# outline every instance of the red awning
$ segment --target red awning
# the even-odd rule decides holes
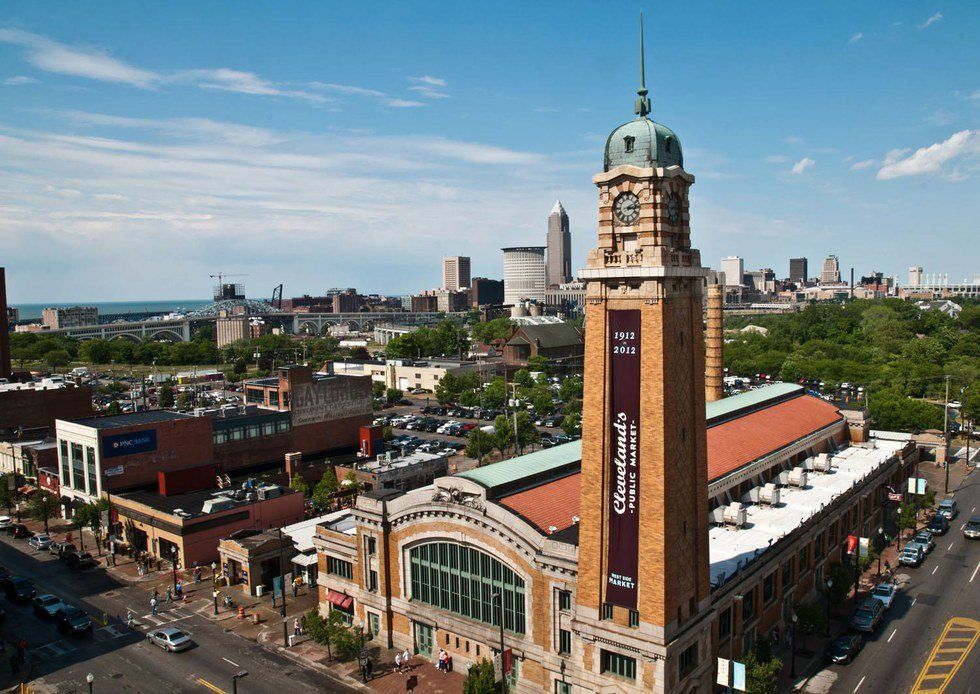
[[[337,608],[345,611],[349,611],[352,609],[353,597],[341,593],[333,590],[329,589],[325,599]]]

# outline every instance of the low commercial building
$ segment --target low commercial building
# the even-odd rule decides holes
[[[39,439],[41,440],[14,441],[0,442],[0,473],[15,473],[28,478],[37,478],[39,469],[48,466],[54,468],[57,463],[57,447],[54,439]]]
[[[648,691],[654,661],[632,645],[644,635],[630,632],[638,626],[614,623],[599,638],[585,626],[578,597],[582,443],[578,441],[436,480],[433,485],[406,493],[381,489],[361,494],[353,511],[354,533],[340,533],[327,525],[318,526],[314,542],[320,555],[319,594],[322,612],[338,609],[361,624],[386,647],[408,648],[426,658],[446,649],[459,669],[493,656],[500,642],[501,602],[505,643],[515,654],[511,691],[596,691],[612,660],[619,664],[621,691]],[[888,527],[894,516],[887,504],[889,488],[902,489],[918,457],[912,442],[867,437],[867,413],[843,414],[797,386],[782,384],[707,404],[710,592],[707,614],[712,626],[707,663],[716,656],[741,659],[755,638],[786,627],[793,603],[813,599],[850,534],[876,538],[878,526]]]
[[[0,385],[0,438],[27,435],[33,438],[42,437],[53,433],[56,419],[73,419],[92,416],[92,388],[88,386],[55,385],[45,386],[33,383],[8,383]]]
[[[507,364],[524,366],[531,357],[540,356],[553,363],[570,365],[581,364],[584,356],[584,337],[582,331],[573,324],[565,322],[539,325],[520,325],[504,346],[504,359]]]
[[[99,321],[97,307],[72,306],[68,307],[45,308],[42,312],[42,323],[46,328],[54,330],[92,325],[97,325]]]
[[[219,564],[229,585],[239,585],[252,596],[269,592],[273,586],[273,579],[290,574],[289,559],[293,551],[293,541],[283,533],[269,529],[263,530],[248,529],[236,531],[229,536],[220,540],[218,546]]]
[[[401,359],[390,359],[383,361],[359,361],[347,360],[333,363],[332,368],[335,373],[370,377],[372,381],[384,384],[386,388],[395,388],[404,391],[415,389],[422,389],[429,392],[433,392],[441,379],[449,373],[458,374],[468,371],[479,370],[479,362],[448,359],[429,359],[423,360]]]
[[[365,492],[378,489],[408,491],[431,484],[435,479],[448,474],[448,456],[417,451],[402,457],[390,451],[379,455],[373,459],[348,465],[335,465],[337,477],[343,480],[351,471]]]
[[[209,564],[219,558],[219,542],[239,531],[263,530],[280,527],[303,520],[304,511],[304,495],[289,488],[247,480],[242,486],[214,489],[212,472],[205,467],[206,476],[198,479],[212,478],[208,487],[170,494],[163,478],[157,489],[107,494],[107,498],[118,521],[117,529],[121,532],[122,539],[133,548],[167,560],[175,557],[180,567]]]

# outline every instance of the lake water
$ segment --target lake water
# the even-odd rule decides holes
[[[79,306],[96,306],[100,315],[104,315],[147,311],[152,312],[170,312],[180,310],[194,310],[213,302],[206,300],[184,300],[154,301],[149,300],[145,301],[90,302],[80,301],[65,303],[44,303],[10,304],[19,310],[19,316],[20,320],[40,319],[44,308]]]

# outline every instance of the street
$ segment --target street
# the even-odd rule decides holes
[[[968,518],[980,511],[980,478],[975,471],[966,477],[954,497],[961,511],[945,536],[935,536],[936,548],[918,568],[899,566],[894,572],[902,588],[876,632],[868,636],[863,650],[850,665],[831,665],[812,679],[806,691],[818,692],[829,691],[851,694],[858,692],[903,692],[936,691],[945,679],[950,679],[944,692],[954,694],[980,691],[980,652],[964,633],[954,632],[946,637],[940,648],[935,648],[948,623],[955,618],[980,619],[980,541],[966,539],[961,531]],[[917,681],[925,669],[924,678]]]
[[[92,635],[67,636],[56,629],[53,621],[36,617],[29,603],[2,602],[8,613],[0,630],[9,651],[23,637],[27,642],[32,684],[36,692],[83,691],[88,673],[94,674],[93,692],[232,692],[232,676],[245,670],[249,674],[238,682],[239,693],[276,691],[288,680],[290,692],[356,691],[338,680],[301,667],[289,659],[238,636],[196,612],[210,609],[211,601],[203,599],[179,605],[161,603],[158,616],[151,616],[147,589],[122,583],[99,569],[76,572],[45,551],[37,553],[24,542],[4,536],[0,537],[0,563],[14,574],[33,579],[39,594],[50,593],[85,610],[96,624]],[[191,636],[196,646],[182,653],[169,653],[146,641],[146,631],[163,626],[176,626]],[[124,626],[128,608],[133,611],[136,624],[132,631]],[[11,664],[6,659],[0,666],[0,671],[6,678]],[[108,625],[103,626],[103,612],[109,616]]]

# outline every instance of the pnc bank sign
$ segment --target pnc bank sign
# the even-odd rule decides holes
[[[102,458],[109,458],[155,451],[157,447],[157,434],[156,429],[108,436],[102,439]]]

